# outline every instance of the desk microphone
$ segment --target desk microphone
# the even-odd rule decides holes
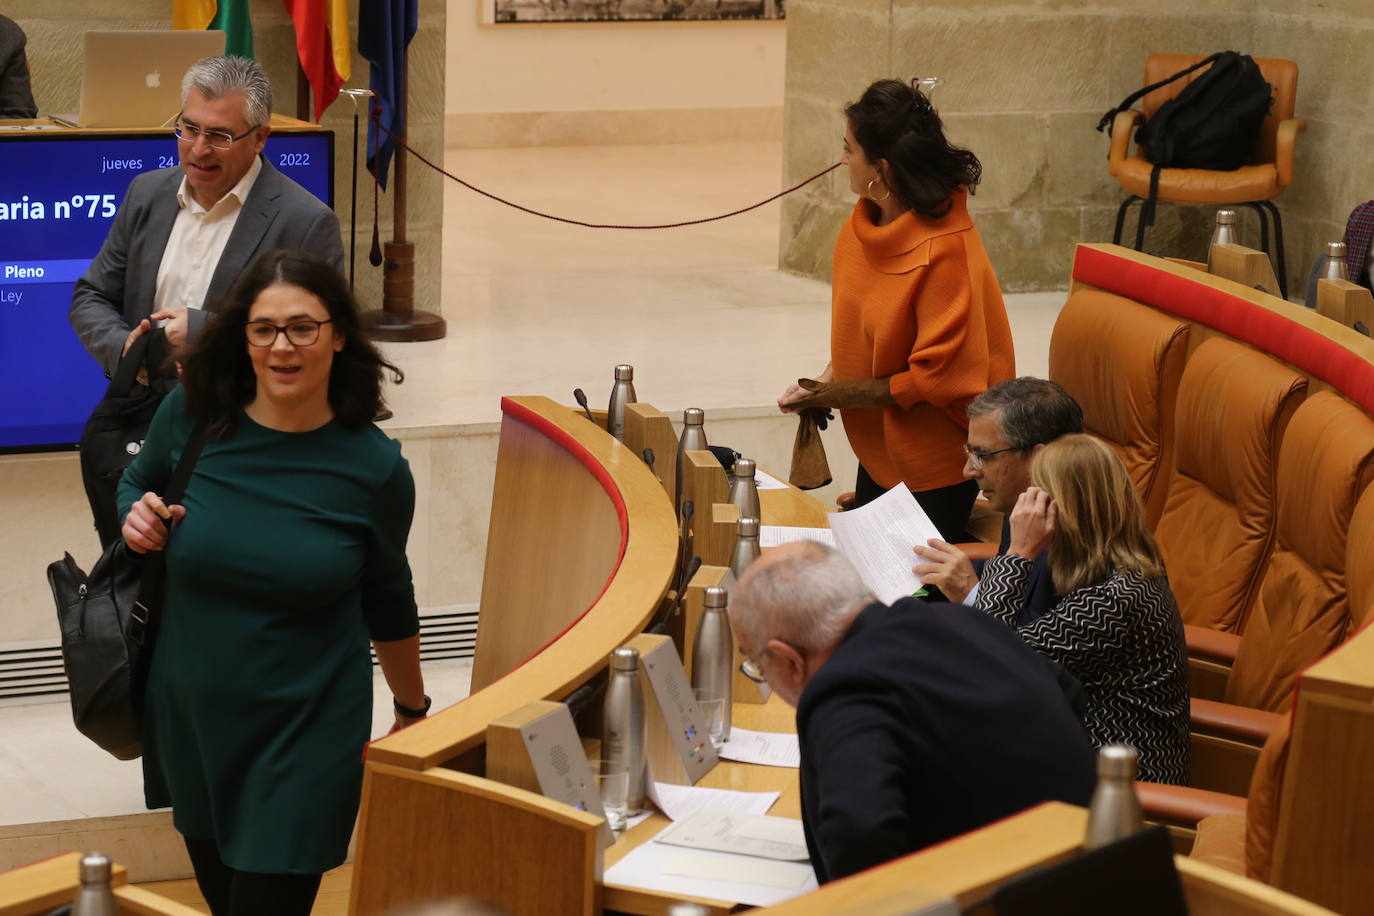
[[[595,421],[589,407],[588,400],[584,392],[580,387],[573,390],[573,395],[576,401],[584,410],[589,420],[595,424]]]
[[[652,448],[647,447],[643,449],[642,456],[652,473],[654,472],[655,464],[655,456]]]

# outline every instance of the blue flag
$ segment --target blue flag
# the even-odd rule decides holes
[[[400,134],[404,129],[401,108],[402,95],[405,90],[405,52],[418,27],[418,0],[360,0],[358,16],[358,49],[361,56],[370,61],[370,89],[376,94],[372,101],[373,106],[380,109],[379,123],[393,133]],[[385,190],[391,161],[395,148],[395,141],[369,122],[367,153],[367,167]]]

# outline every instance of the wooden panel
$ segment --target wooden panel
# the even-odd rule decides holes
[[[1259,758],[1260,748],[1255,745],[1194,731],[1190,736],[1190,774],[1189,785],[1199,788],[1244,797],[1248,796],[1254,768]]]
[[[367,866],[355,868],[350,913],[371,916],[405,903],[464,895],[495,901],[514,916],[584,916],[599,911],[598,884],[600,869],[597,832],[601,819],[526,791],[465,774],[436,768],[423,772],[370,763],[365,776],[362,818],[358,830],[359,843],[370,840]]]
[[[1226,684],[1229,678],[1230,666],[1213,660],[1190,656],[1188,660],[1189,690],[1190,697],[1225,702]]]
[[[1374,629],[1365,629],[1305,673],[1301,681],[1288,760],[1284,775],[1271,881],[1275,886],[1343,913],[1374,913],[1374,845],[1374,782],[1369,775],[1369,762],[1374,759]]]
[[[496,719],[486,729],[486,777],[507,785],[542,794],[542,790],[530,761],[521,728],[528,723],[558,710],[563,704],[551,701],[535,700],[505,716]]]
[[[728,566],[732,555],[736,538],[739,518],[739,508],[731,503],[717,503],[710,507],[710,525],[707,530],[705,540],[698,548],[698,552],[704,564],[718,566]]]
[[[1374,331],[1374,299],[1368,289],[1349,281],[1323,279],[1318,281],[1316,311],[1346,327],[1353,327],[1357,321],[1362,322],[1367,329]]]
[[[1270,295],[1277,295],[1278,283],[1269,257],[1263,252],[1234,244],[1212,245],[1210,274],[1240,283],[1249,288],[1259,287]]]
[[[29,916],[33,914],[46,914],[49,910],[71,902],[78,886],[78,870],[81,854],[69,853],[0,873],[0,916]],[[124,868],[116,864],[112,870],[112,885],[116,887],[126,884],[127,876]]]
[[[577,457],[542,433],[508,415],[503,419],[497,462],[472,679],[473,692],[487,686],[539,650],[593,604],[604,587],[618,560],[621,532],[616,509],[601,484]]]
[[[626,406],[625,425],[625,444],[636,454],[642,456],[645,447],[652,449],[655,461],[652,471],[662,484],[670,501],[674,500],[677,437],[670,419],[651,405],[635,403]]]
[[[1175,862],[1191,916],[1337,916],[1332,911],[1300,898],[1209,864],[1176,855]]]
[[[620,570],[595,607],[552,647],[486,688],[477,690],[461,703],[433,714],[422,722],[370,744],[367,760],[424,770],[481,746],[488,723],[536,699],[561,699],[606,666],[610,652],[644,627],[668,588],[676,561],[677,537],[673,510],[656,478],[627,449],[568,410],[547,399],[531,397],[511,399],[555,423],[587,449],[616,482],[629,514],[629,540]],[[575,518],[556,523],[577,530]],[[358,858],[364,859],[368,850],[360,843]],[[557,522],[545,514],[546,526]]]
[[[683,485],[685,498],[693,501],[694,507],[690,527],[695,544],[694,551],[698,556],[707,542],[712,516],[710,508],[715,504],[729,502],[729,488],[724,470],[711,452],[706,450],[687,451]]]
[[[910,890],[918,903],[953,896],[963,908],[983,898],[995,885],[1025,870],[1065,859],[1081,849],[1088,813],[1082,808],[1049,802],[979,830],[840,881],[833,882],[808,895],[759,911],[773,916],[827,916],[834,913],[894,916],[911,912],[912,906],[902,907],[900,893]]]
[[[789,485],[786,490],[763,490],[759,492],[764,524],[773,525],[815,527],[829,527],[827,507],[814,497],[806,492]]]
[[[135,914],[139,916],[201,916],[201,911],[191,906],[173,901],[140,887],[126,886],[115,890],[114,894],[118,900],[120,911],[127,916]]]

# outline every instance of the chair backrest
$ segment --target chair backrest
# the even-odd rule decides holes
[[[1263,75],[1274,89],[1274,103],[1262,127],[1259,141],[1251,157],[1251,163],[1273,162],[1276,155],[1276,136],[1279,123],[1294,116],[1298,70],[1296,62],[1284,59],[1254,58]],[[1150,85],[1202,60],[1206,55],[1193,55],[1160,53],[1150,55],[1146,63],[1144,85]],[[1165,102],[1179,94],[1188,84],[1202,75],[1208,68],[1201,69],[1143,97],[1141,107],[1147,119]]]
[[[1291,713],[1265,742],[1254,770],[1247,799],[1245,845],[1245,873],[1249,877],[1268,883],[1271,871],[1275,836],[1279,829],[1279,817],[1284,775],[1292,733],[1292,718]]]
[[[1276,543],[1238,649],[1236,662],[1228,679],[1226,700],[1235,704],[1280,711],[1292,690],[1298,673],[1336,646],[1346,634],[1349,614],[1346,581],[1347,540],[1354,508],[1374,473],[1374,422],[1366,413],[1333,393],[1322,391],[1311,396],[1298,407],[1284,435],[1278,463]]]
[[[1224,337],[1205,340],[1188,360],[1179,385],[1175,426],[1175,470],[1169,484],[1166,506],[1155,531],[1184,622],[1230,632],[1240,632],[1257,591],[1272,546],[1275,526],[1275,479],[1281,438],[1308,385],[1305,378],[1272,358]]]
[[[1148,523],[1152,528],[1163,510],[1174,439],[1175,400],[1186,357],[1189,323],[1121,296],[1090,288],[1072,293],[1061,312],[1053,329],[1049,357],[1049,375],[1075,398],[1083,408],[1086,431],[1108,442],[1119,453],[1144,503]]]
[[[1374,620],[1374,487],[1369,487],[1357,504],[1351,522],[1347,546],[1347,562],[1346,566],[1349,613],[1348,633],[1352,634]]]

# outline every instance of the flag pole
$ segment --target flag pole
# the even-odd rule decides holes
[[[397,342],[423,341],[443,338],[446,334],[446,322],[440,315],[414,308],[415,280],[415,243],[407,239],[406,205],[407,201],[407,157],[409,81],[407,44],[401,55],[401,82],[399,94],[400,126],[394,157],[393,240],[383,244],[383,306],[381,310],[366,310],[361,316],[364,329],[373,339]]]

